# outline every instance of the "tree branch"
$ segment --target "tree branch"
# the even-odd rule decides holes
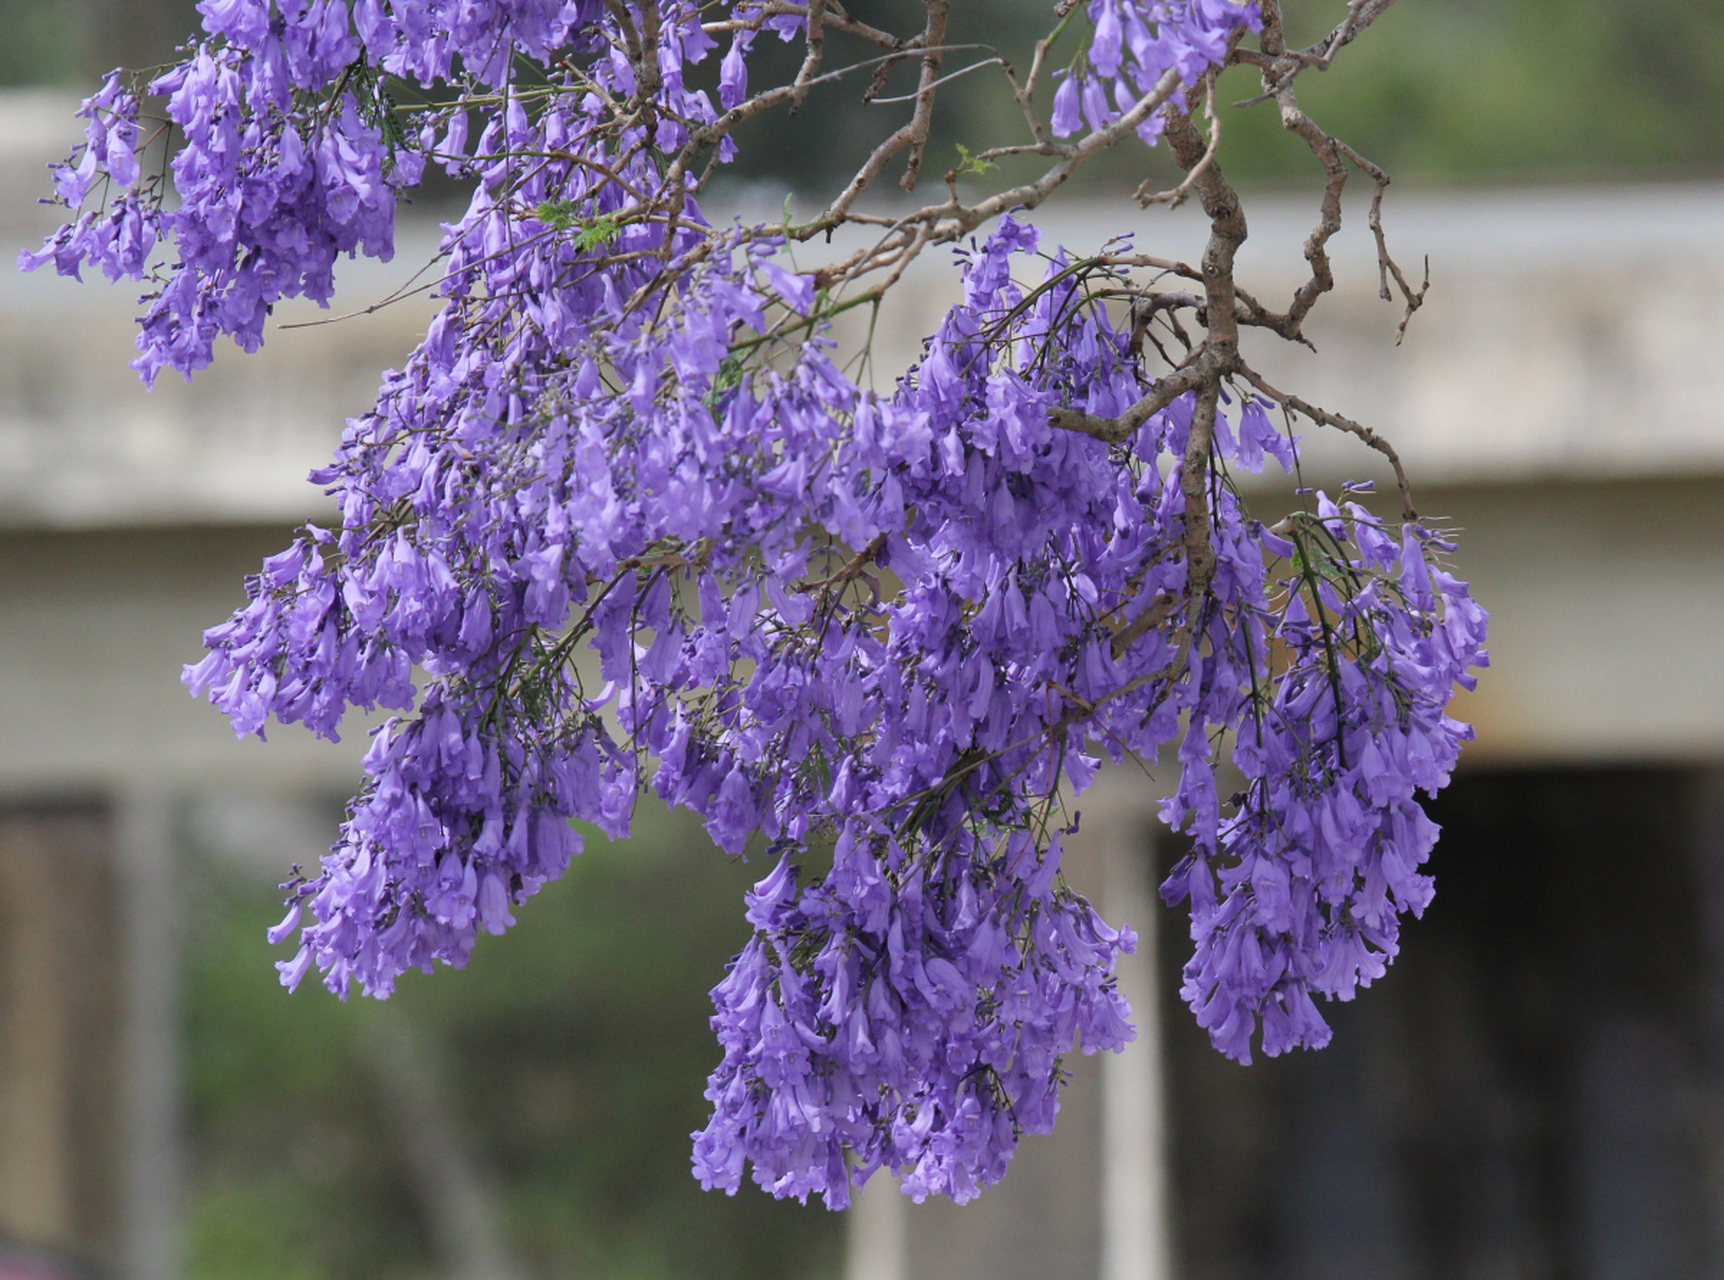
[[[1410,521],[1418,518],[1413,504],[1410,485],[1398,453],[1388,441],[1370,429],[1350,419],[1314,406],[1296,396],[1279,391],[1241,361],[1237,370],[1254,388],[1278,404],[1319,424],[1336,428],[1354,436],[1386,458],[1392,467],[1402,499],[1404,518]]]
[[[1054,427],[1086,434],[1110,444],[1120,444],[1128,440],[1152,417],[1166,408],[1180,396],[1197,389],[1211,379],[1211,372],[1200,362],[1189,364],[1157,381],[1148,394],[1116,418],[1108,418],[1066,408],[1056,408],[1050,411],[1049,422]]]

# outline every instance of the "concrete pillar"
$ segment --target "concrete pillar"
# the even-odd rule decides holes
[[[910,1203],[902,1193],[895,1178],[885,1171],[875,1175],[855,1197],[849,1213],[845,1280],[909,1280],[908,1272],[906,1220]]]
[[[122,1264],[124,1280],[179,1280],[183,1169],[179,1037],[184,883],[176,836],[175,805],[167,787],[142,779],[123,786],[116,800],[116,832],[123,919],[123,1037],[126,1080],[123,1097]]]
[[[1086,799],[1087,824],[1094,822],[1102,866],[1102,911],[1111,924],[1130,924],[1138,933],[1137,950],[1119,961],[1116,970],[1121,991],[1132,1007],[1138,1038],[1121,1053],[1106,1055],[1103,1065],[1101,1280],[1171,1280],[1172,1262],[1170,1242],[1160,998],[1155,963],[1160,905],[1156,892],[1156,820],[1153,807],[1160,794],[1148,780],[1122,770],[1104,776]]]
[[[51,860],[45,856],[34,824],[12,820],[0,835],[0,1049],[0,1236],[33,1245],[63,1248],[75,1243],[76,1222],[72,1194],[73,1155],[66,1120],[73,1100],[68,1097],[69,1005]]]
[[[118,1153],[115,1137],[120,1071],[117,1048],[118,974],[111,826],[95,805],[61,804],[9,808],[0,813],[0,1249],[7,1244],[73,1257],[107,1270],[117,1255]]]

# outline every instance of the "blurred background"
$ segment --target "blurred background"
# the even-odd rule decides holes
[[[1056,1136],[1027,1142],[1005,1184],[970,1207],[909,1206],[878,1183],[850,1214],[700,1193],[687,1168],[713,1047],[705,995],[743,939],[740,896],[756,872],[713,851],[695,822],[648,809],[626,845],[599,841],[464,971],[408,980],[388,1006],[280,990],[262,931],[280,915],[278,881],[328,847],[365,735],[331,748],[286,730],[243,744],[177,683],[200,635],[241,601],[241,579],[325,501],[304,480],[424,325],[423,302],[336,325],[275,333],[257,358],[228,349],[194,385],[142,390],[127,368],[134,304],[125,289],[0,272],[0,1280],[855,1279],[1337,1280],[1697,1277],[1724,1273],[1724,287],[1724,18],[1714,0],[1403,0],[1326,74],[1300,81],[1307,109],[1396,175],[1386,223],[1404,265],[1430,260],[1432,295],[1399,349],[1359,207],[1337,245],[1339,288],[1310,330],[1321,353],[1249,351],[1276,383],[1388,433],[1409,461],[1421,509],[1461,529],[1461,567],[1493,614],[1493,671],[1465,708],[1481,739],[1439,802],[1438,898],[1385,982],[1335,1013],[1336,1042],[1322,1053],[1240,1068],[1216,1058],[1176,997],[1184,926],[1151,903],[1156,871],[1180,852],[1148,820],[1161,781],[1113,777],[1086,803],[1088,840],[1073,856],[1079,881],[1152,942],[1125,975],[1144,1033],[1119,1059],[1078,1063]],[[45,168],[73,142],[76,96],[107,66],[161,63],[197,20],[182,0],[0,0],[0,226],[10,254],[53,227]],[[757,130],[714,208],[810,203],[895,120],[847,86]],[[1311,161],[1263,109],[1227,113],[1222,160],[1250,198],[1245,272],[1261,297],[1293,286],[1314,207]],[[1121,197],[1167,160],[1133,151],[1096,166],[1040,219],[1075,248],[1130,229],[1149,252],[1192,254],[1203,230],[1194,210],[1140,212]],[[942,104],[929,170],[1012,135],[1008,104],[984,73],[956,82]],[[454,193],[431,189],[404,216],[395,264],[350,263],[340,300],[362,308],[426,262]],[[905,282],[877,364],[900,368],[952,293],[951,273],[932,262]],[[1048,24],[1049,0],[957,4],[954,35],[1023,54]],[[1314,439],[1310,476],[1371,473],[1370,459]],[[1342,0],[1287,0],[1302,35],[1328,29]],[[912,19],[916,0],[856,0],[852,10],[882,24]]]

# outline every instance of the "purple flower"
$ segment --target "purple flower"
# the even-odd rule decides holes
[[[1061,83],[1055,95],[1050,124],[1056,136],[1064,137],[1076,132],[1081,123],[1080,108],[1081,81],[1075,76],[1067,76]]]

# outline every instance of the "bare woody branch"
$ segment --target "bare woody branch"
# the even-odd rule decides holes
[[[1402,500],[1404,518],[1410,521],[1418,518],[1413,504],[1410,485],[1398,453],[1388,441],[1370,429],[1348,418],[1314,406],[1300,398],[1277,390],[1242,362],[1237,371],[1257,390],[1277,404],[1318,424],[1332,427],[1352,435],[1385,457],[1393,470]]]
[[[1057,428],[1082,433],[1110,444],[1119,444],[1128,441],[1152,417],[1165,409],[1181,396],[1198,389],[1211,379],[1211,371],[1201,363],[1192,363],[1156,382],[1149,393],[1117,417],[1109,418],[1065,408],[1056,408],[1050,414],[1049,423]]]

